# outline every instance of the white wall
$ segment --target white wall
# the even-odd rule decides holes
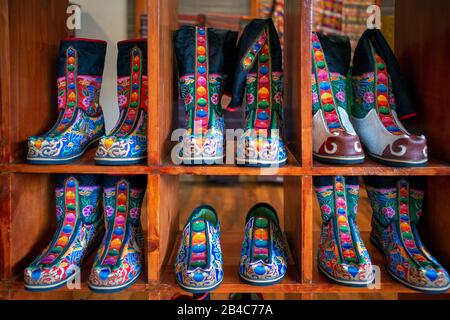
[[[107,133],[114,127],[119,115],[117,97],[117,42],[128,38],[128,7],[131,1],[125,0],[72,0],[72,2],[81,6],[82,13],[81,18],[81,29],[76,32],[76,37],[89,38],[103,40],[108,42],[107,53],[101,93],[100,102],[104,112]]]

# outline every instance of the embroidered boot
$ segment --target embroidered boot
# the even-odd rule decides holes
[[[233,95],[230,108],[236,108],[240,106],[245,92],[246,96],[246,127],[243,136],[239,138],[237,150],[237,165],[262,167],[267,166],[281,166],[287,163],[287,152],[280,132],[282,124],[283,82],[282,59],[282,51],[277,33],[271,19],[264,20],[256,19],[247,25],[239,41],[238,49],[239,55],[239,63],[237,67],[233,89]]]
[[[145,177],[139,176],[130,176],[126,177],[114,176],[105,176],[103,200],[106,225],[106,232],[102,244],[98,250],[92,270],[90,274],[88,284],[92,291],[103,293],[108,293],[121,291],[129,287],[137,280],[143,269],[144,259],[144,238],[140,219],[141,207],[146,187]]]
[[[424,193],[423,187],[424,183],[420,178],[399,179],[391,177],[365,177],[365,183],[373,211],[371,240],[384,254],[386,258],[386,268],[389,274],[396,280],[409,287],[420,291],[434,293],[446,292],[450,287],[449,275],[446,271],[427,250],[422,243],[417,230],[417,225],[422,212]]]
[[[356,221],[359,187],[358,179],[355,177],[334,176],[336,177],[314,177],[314,184],[318,199],[322,215],[322,229],[318,254],[318,262],[319,270],[326,276],[339,284],[351,286],[367,286],[373,282],[374,276],[372,265],[367,251],[361,237]]]
[[[32,291],[45,291],[55,289],[65,285],[80,275],[80,269],[84,260],[100,241],[104,231],[101,210],[101,188],[98,176],[92,175],[58,175],[56,182],[56,215],[58,223],[58,228],[51,242],[42,252],[24,271],[25,289]]]
[[[279,224],[278,217],[274,208],[265,203],[261,203],[254,206],[249,212],[246,219],[245,235],[242,247],[239,271],[239,275],[244,282],[254,285],[261,286],[266,286],[275,284],[281,281],[284,277],[287,271],[288,257],[284,240]]]
[[[33,136],[28,139],[28,153],[27,160],[34,164],[60,164],[69,163],[81,157],[88,148],[96,145],[99,139],[104,133],[104,120],[102,110],[99,104],[99,100],[106,50],[106,42],[93,40],[79,39],[70,39],[61,41],[58,63],[58,78],[57,82],[58,90],[58,105],[59,115],[56,123],[51,130],[40,136]]]
[[[351,121],[369,155],[376,161],[393,166],[417,166],[426,165],[428,156],[426,137],[412,135],[404,128],[399,119],[412,116],[414,102],[406,86],[406,82],[400,72],[399,66],[393,53],[382,34],[379,30],[367,30],[361,38],[355,52],[352,73],[352,78],[355,96],[353,105]]]
[[[96,164],[105,165],[131,165],[145,162],[147,155],[147,114],[148,102],[147,39],[141,40],[123,41],[118,43],[118,61],[117,65],[118,73],[118,98],[120,113],[119,119],[115,127],[110,134],[101,138],[95,157]]]
[[[180,287],[189,292],[194,293],[203,293],[211,291],[218,287],[221,283],[223,279],[223,264],[220,240],[220,223],[217,215],[214,209],[210,206],[202,205],[195,209],[191,214],[183,231],[181,240],[175,263],[175,268],[176,280]]]
[[[184,26],[175,33],[174,43],[178,66],[180,93],[186,111],[186,132],[182,137],[182,147],[179,152],[177,160],[187,165],[210,164],[223,163],[224,153],[223,141],[224,137],[224,125],[222,105],[220,104],[223,92],[229,85],[229,78],[234,70],[235,47],[237,39],[237,32],[209,28]]]
[[[322,162],[343,164],[362,163],[364,159],[364,155],[359,138],[350,122],[347,111],[349,110],[346,92],[348,87],[351,91],[351,86],[347,86],[347,81],[346,77],[349,71],[351,50],[349,39],[345,37],[327,37],[321,34],[312,33],[312,50],[313,72],[312,82],[313,106],[313,152],[315,159]]]

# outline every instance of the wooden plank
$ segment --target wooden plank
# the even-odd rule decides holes
[[[4,280],[8,279],[12,276],[11,263],[11,252],[13,249],[11,245],[11,239],[10,235],[11,229],[11,219],[12,221],[11,212],[12,207],[11,202],[11,175],[0,174],[0,201],[2,204],[0,208],[0,280]]]
[[[10,147],[10,114],[11,110],[10,103],[11,82],[10,58],[10,41],[9,32],[10,34],[9,25],[10,25],[9,18],[9,11],[8,0],[0,0],[0,162],[6,163],[10,161],[11,148]]]
[[[178,229],[178,177],[174,176],[160,176],[150,175],[148,181],[148,187],[149,201],[148,205],[149,209],[148,214],[148,268],[149,282],[159,282],[162,271],[173,249],[176,232]]]
[[[9,132],[10,154],[8,158],[13,161],[24,159],[27,149],[26,141],[29,136],[42,133],[50,128],[56,119],[57,114],[56,97],[56,62],[59,44],[60,40],[67,35],[66,20],[67,0],[49,0],[44,2],[40,0],[19,0],[8,2],[9,21],[10,25],[9,31],[10,67],[10,85],[9,89],[10,99],[9,109],[15,111],[10,113]]]
[[[303,271],[302,265],[303,261],[302,256],[303,234],[305,231],[303,224],[303,214],[302,210],[303,208],[302,204],[303,199],[302,192],[302,178],[296,177],[285,177],[283,189],[284,193],[284,221],[285,228],[284,230],[292,252],[292,257],[296,271],[300,276]],[[301,275],[297,281],[301,281]]]
[[[450,32],[450,21],[447,17],[450,13],[450,2],[446,0],[427,1],[415,0],[397,0],[395,11],[395,44],[396,54],[405,77],[411,86],[418,115],[418,121],[423,127],[428,144],[430,155],[444,161],[450,161],[450,118],[448,114],[448,107],[450,103],[449,86],[447,76],[450,72],[450,65],[448,61],[448,54],[450,50],[450,43],[448,39]]]
[[[169,153],[171,133],[174,127],[173,124],[177,116],[176,86],[174,80],[173,49],[173,31],[177,29],[178,0],[148,0],[148,34],[149,48],[151,48],[148,53],[149,62],[149,133],[149,164],[156,165],[161,164],[165,156]]]

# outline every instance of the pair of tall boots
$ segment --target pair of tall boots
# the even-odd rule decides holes
[[[313,32],[312,42],[313,145],[313,154],[318,161],[329,163],[351,164],[363,162],[365,157],[364,150],[375,161],[392,166],[419,166],[426,165],[428,158],[426,138],[409,133],[398,119],[405,119],[414,115],[414,102],[394,54],[379,30],[367,30],[362,36],[354,53],[352,70],[350,69],[351,51],[348,37],[328,36]]]
[[[148,93],[147,64],[147,40],[123,41],[118,43],[117,73],[118,77],[118,97],[120,116],[116,125],[109,135],[105,135],[105,128],[103,112],[99,102],[107,43],[102,41],[83,39],[69,39],[61,41],[57,66],[58,117],[53,127],[43,135],[30,137],[28,141],[28,153],[27,160],[34,164],[63,164],[72,162],[81,157],[87,149],[99,145],[94,159],[97,164],[110,165],[125,165],[143,162],[147,156],[147,115]]]
[[[245,95],[246,99],[245,121],[246,127],[243,134],[238,139],[237,154],[235,158],[238,165],[249,166],[281,166],[287,162],[287,154],[280,132],[282,124],[282,106],[283,86],[282,53],[279,38],[271,19],[255,19],[247,25],[236,48],[238,33],[230,31],[211,28],[184,26],[175,33],[174,44],[178,65],[180,94],[186,113],[186,131],[182,136],[182,140],[176,160],[180,163],[191,165],[200,164],[217,164],[224,163],[224,137],[225,125],[223,116],[222,97],[225,93],[232,93],[231,101],[227,108],[232,111],[240,107]]]
[[[450,287],[450,278],[446,271],[427,250],[422,243],[417,230],[417,225],[421,216],[424,196],[423,181],[419,178],[365,177],[364,179],[373,212],[372,221],[371,241],[382,251],[385,257],[387,271],[394,279],[411,288],[426,292],[437,293],[446,292]],[[370,258],[359,231],[356,222],[358,204],[359,184],[357,177],[334,176],[336,177],[317,177],[313,179],[323,220],[318,256],[318,262],[319,268],[327,277],[340,284],[354,286],[366,286],[372,283],[375,277]]]
[[[127,288],[137,280],[143,269],[144,253],[144,239],[140,219],[141,207],[146,186],[145,177],[137,176],[105,176],[103,186],[98,175],[58,175],[56,182],[56,216],[58,224],[57,231],[49,244],[24,271],[24,280],[26,289],[33,291],[44,291],[56,289],[80,278],[80,270],[88,257],[94,250],[98,248],[89,277],[88,284],[92,291],[109,293],[120,291]]]

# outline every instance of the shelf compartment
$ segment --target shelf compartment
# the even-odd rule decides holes
[[[222,283],[213,293],[236,293],[240,292],[244,293],[253,292],[269,293],[282,292],[296,292],[298,288],[299,278],[290,250],[288,248],[289,260],[288,270],[285,277],[280,283],[270,286],[265,287],[259,286],[253,286],[243,283],[238,275],[240,255],[244,231],[240,232],[222,232],[221,237],[221,242],[224,267],[224,278]],[[164,271],[160,288],[161,291],[173,291],[174,294],[178,292],[184,292],[175,281],[174,264],[181,236],[179,232],[172,255]]]

